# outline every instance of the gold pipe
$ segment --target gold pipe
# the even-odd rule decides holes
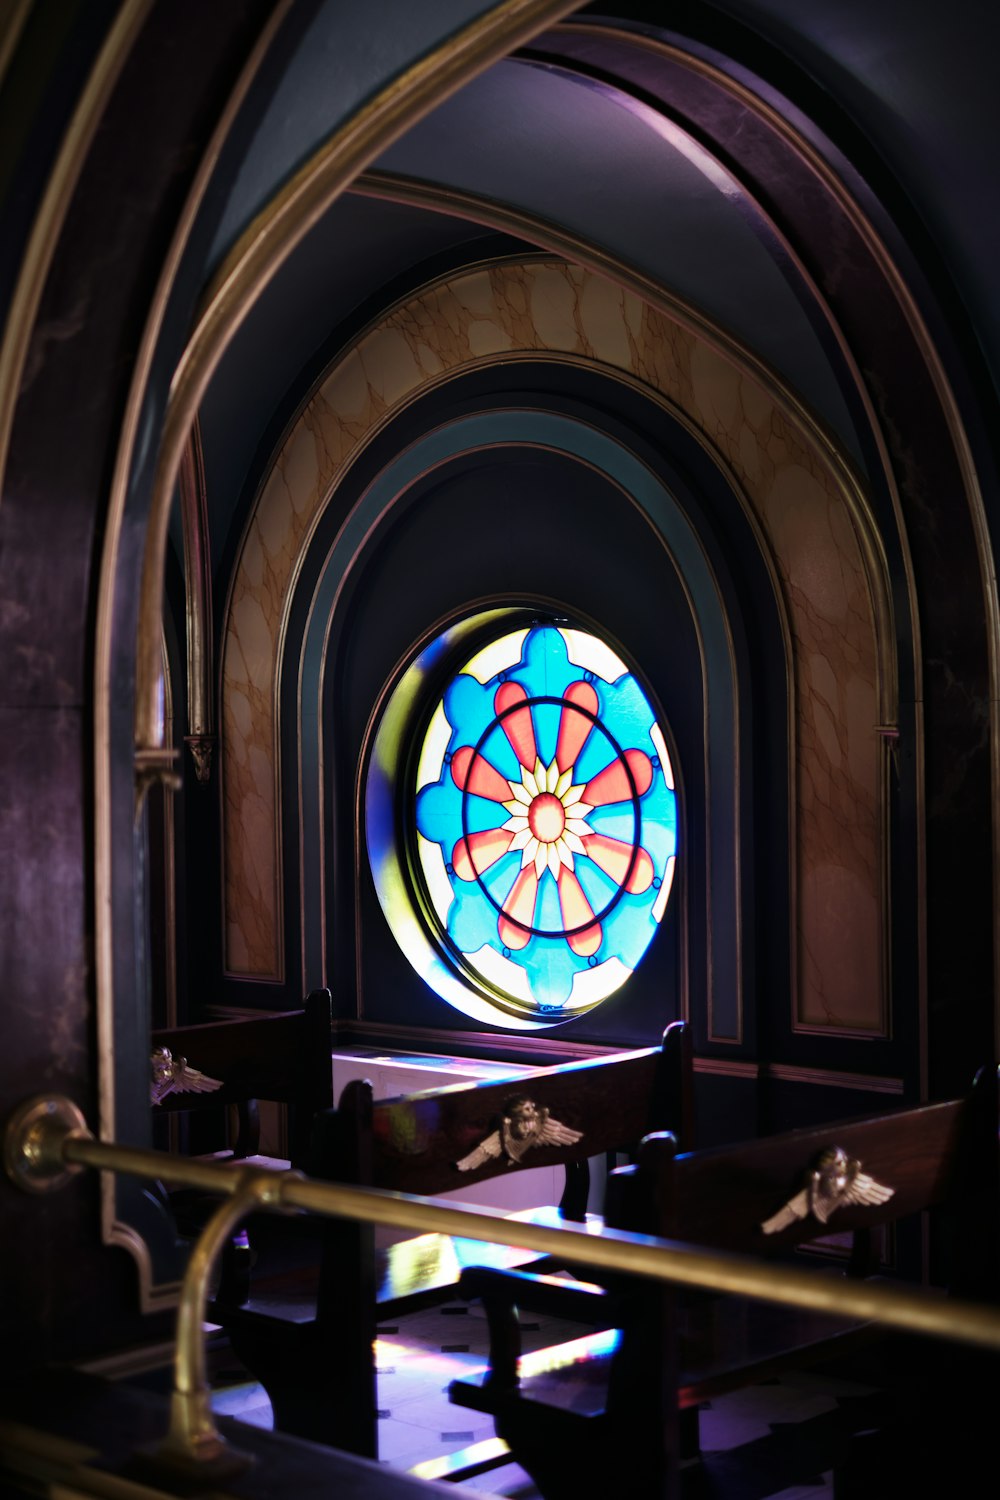
[[[288,1172],[255,1172],[255,1176],[276,1179],[266,1208],[293,1207],[320,1214],[504,1244],[515,1238],[519,1247],[560,1256],[564,1260],[672,1284],[694,1286],[827,1313],[870,1320],[920,1334],[1000,1349],[1000,1309],[885,1285],[819,1277],[805,1271],[673,1241],[605,1228],[599,1236],[570,1228],[552,1228],[520,1222],[513,1224],[501,1211],[447,1206],[432,1198],[317,1181]],[[158,1178],[230,1194],[240,1191],[240,1174],[225,1164],[208,1163],[67,1135],[61,1151],[62,1162]]]
[[[137,647],[135,740],[139,746],[156,746],[153,649],[161,613],[166,528],[184,446],[206,390],[226,349],[274,275],[355,176],[407,129],[471,78],[576,8],[574,0],[500,0],[388,81],[336,128],[263,207],[228,252],[203,295],[192,332],[172,378],[168,407],[163,422],[148,525]]]
[[[89,1135],[66,1134],[60,1155],[62,1162],[71,1165],[86,1166],[216,1193],[224,1197],[234,1195],[240,1188],[240,1174],[230,1166],[211,1161],[179,1157],[151,1149],[135,1148],[98,1140]]]
[[[242,1470],[253,1460],[229,1445],[215,1424],[207,1372],[204,1334],[209,1282],[216,1259],[236,1229],[253,1211],[281,1209],[282,1190],[298,1173],[246,1167],[233,1168],[148,1150],[128,1148],[97,1141],[73,1126],[71,1118],[59,1112],[40,1113],[37,1104],[31,1111],[33,1155],[51,1175],[62,1167],[88,1165],[220,1193],[223,1199],[205,1226],[191,1250],[182,1283],[177,1312],[174,1359],[174,1385],[171,1397],[168,1433],[154,1457],[171,1467],[192,1468],[221,1477]]]
[[[722,1251],[694,1249],[686,1243],[606,1228],[598,1236],[579,1230],[511,1222],[502,1210],[447,1208],[434,1199],[407,1194],[329,1184],[304,1178],[281,1193],[282,1203],[319,1213],[497,1243],[509,1244],[585,1265],[677,1285],[692,1286],[825,1313],[879,1322],[898,1329],[1000,1349],[1000,1310],[881,1284],[835,1279]]]
[[[2,85],[13,57],[32,6],[32,0],[10,0],[0,17],[0,85]]]
[[[94,1140],[78,1108],[64,1096],[37,1096],[22,1102],[9,1117],[3,1138],[3,1160],[9,1177],[25,1191],[41,1193],[62,1186],[82,1165],[217,1191],[224,1199],[192,1250],[181,1291],[175,1353],[175,1381],[168,1434],[155,1457],[169,1466],[211,1477],[241,1471],[251,1460],[228,1446],[215,1427],[208,1388],[203,1333],[209,1276],[219,1251],[238,1224],[254,1209],[291,1209],[497,1243],[511,1243],[584,1266],[620,1272],[668,1284],[695,1286],[840,1316],[847,1315],[916,1333],[1000,1350],[1000,1309],[903,1289],[817,1276],[808,1272],[658,1238],[605,1228],[598,1236],[572,1229],[511,1222],[502,1211],[445,1206],[436,1199],[312,1180],[296,1172],[231,1166]]]
[[[173,1393],[171,1399],[169,1431],[156,1456],[168,1462],[200,1465],[225,1463],[228,1468],[250,1462],[229,1447],[215,1425],[207,1375],[204,1332],[209,1279],[217,1256],[242,1221],[253,1211],[278,1205],[282,1173],[244,1168],[234,1173],[237,1185],[231,1196],[223,1201],[206,1225],[191,1252],[183,1280],[177,1314]]]
[[[185,595],[188,724],[185,742],[193,755],[198,782],[205,783],[209,780],[214,743],[213,624],[211,553],[204,461],[199,420],[196,418],[181,459],[179,481],[183,538]]]
[[[19,268],[17,282],[0,336],[0,489],[4,479],[16,407],[29,350],[31,335],[62,228],[89,150],[103,114],[132,47],[152,7],[152,0],[126,0],[119,10],[84,87],[63,138],[44,191]],[[5,72],[31,5],[30,0],[6,16],[0,26],[0,61]]]

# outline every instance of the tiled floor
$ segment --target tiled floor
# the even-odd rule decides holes
[[[703,1460],[695,1485],[697,1494],[716,1500],[812,1500],[833,1495],[830,1466],[850,1434],[865,1426],[871,1388],[826,1374],[800,1372],[790,1377],[746,1389],[716,1401],[700,1413]],[[378,1350],[379,1443],[381,1460],[398,1468],[427,1474],[428,1463],[493,1438],[492,1422],[476,1412],[452,1405],[447,1398],[448,1382],[484,1362],[487,1346],[486,1321],[479,1306],[453,1303],[413,1314],[380,1328]],[[262,1426],[271,1426],[270,1406],[262,1390],[227,1362],[223,1351],[214,1381],[216,1410]],[[519,1467],[510,1462],[455,1486],[455,1494],[494,1494],[516,1500],[538,1500],[538,1490]],[[523,1327],[525,1353],[577,1333],[573,1326],[542,1319]]]

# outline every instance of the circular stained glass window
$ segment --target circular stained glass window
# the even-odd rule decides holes
[[[545,624],[507,633],[476,654],[454,675],[432,713],[418,757],[414,790],[415,869],[422,907],[435,939],[476,998],[467,1008],[452,988],[447,999],[480,1016],[483,998],[505,1015],[550,1025],[586,1013],[625,983],[652,941],[667,904],[677,849],[676,795],[665,736],[637,679],[606,643],[586,632]]]

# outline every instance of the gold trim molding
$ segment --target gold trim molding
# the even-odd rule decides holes
[[[994,888],[1000,888],[1000,594],[986,508],[972,451],[956,397],[924,317],[889,249],[856,198],[822,154],[781,112],[753,89],[708,61],[654,36],[572,20],[559,27],[560,34],[606,39],[610,36],[641,51],[657,54],[711,82],[763,121],[803,162],[862,238],[893,293],[920,350],[953,443],[979,561],[988,652],[993,869]],[[865,385],[843,337],[816,288],[817,305],[822,306],[855,377],[857,388],[878,445],[897,519],[913,636],[912,654],[915,688],[915,770],[921,814],[925,805],[925,766],[923,724],[922,654],[915,579],[909,553],[905,546],[906,530],[887,446]],[[921,1098],[928,1095],[926,906],[927,898],[926,843],[922,816],[917,835],[918,935],[918,992]],[[993,923],[995,1048],[1000,1055],[1000,922]]]
[[[420,118],[477,73],[576,8],[571,0],[504,0],[446,40],[365,102],[281,188],[243,233],[205,291],[196,324],[175,371],[163,426],[149,524],[150,541],[140,621],[136,705],[136,736],[139,743],[155,743],[155,707],[151,694],[151,642],[161,601],[163,559],[167,522],[182,453],[203,395],[229,343],[272,277],[350,182],[374,157]]]
[[[711,347],[741,373],[750,372],[778,407],[840,471],[855,523],[856,538],[865,553],[878,639],[878,702],[875,719],[898,718],[898,688],[891,594],[885,550],[864,487],[831,434],[772,367],[699,309],[612,255],[536,215],[460,190],[379,170],[363,173],[350,188],[353,193],[455,215],[533,241],[553,255],[564,256],[600,275],[606,275]],[[859,370],[820,293],[775,223],[767,222],[823,308],[855,380],[884,464],[885,479],[902,529],[899,501],[885,443]],[[879,786],[881,832],[879,858],[884,910],[889,898],[888,841],[889,766],[898,761],[898,744],[883,736]],[[800,1013],[800,966],[811,959],[801,948],[794,922],[790,959],[792,1003],[791,1023],[794,1030],[827,1029],[827,1021]],[[882,942],[878,961],[883,1000],[878,1019],[861,1030],[864,1035],[889,1035],[890,954],[888,942]],[[915,588],[903,529],[899,530],[916,648],[919,644],[919,623],[915,615]],[[798,852],[793,839],[788,853],[794,891],[797,887]],[[793,766],[797,756],[794,724],[790,724],[789,758]],[[689,421],[686,425],[708,450],[705,434]],[[916,681],[920,680],[919,652],[915,658]],[[749,197],[734,177],[733,189]],[[918,748],[918,762],[922,768],[922,741]],[[881,734],[885,725],[877,724],[874,731]]]
[[[274,964],[264,921],[281,895],[276,845],[265,859],[262,842],[280,821],[275,752],[283,640],[291,593],[322,510],[363,446],[417,394],[491,361],[537,358],[584,361],[615,379],[632,380],[676,411],[720,465],[757,524],[791,631],[797,800],[793,822],[803,940],[799,969],[803,1019],[878,1032],[885,1014],[881,869],[884,857],[883,748],[873,727],[894,718],[891,619],[887,574],[856,475],[790,401],[775,402],[759,380],[756,366],[740,371],[732,350],[702,339],[632,291],[577,264],[540,257],[500,261],[438,278],[387,311],[338,357],[288,433],[248,521],[223,624],[223,797],[227,808],[223,847],[227,931],[248,911],[263,964]],[[825,894],[830,879],[859,933],[855,979],[830,959]],[[254,679],[256,715],[244,726],[230,714],[230,700],[249,692],[241,662],[260,659],[264,602],[272,612],[266,629],[268,680]],[[271,760],[266,807],[259,775],[239,794],[244,766],[261,764]],[[275,887],[267,901],[249,888],[273,864]],[[242,617],[253,624],[253,652],[240,642]],[[837,822],[837,807],[850,809],[851,841]],[[247,825],[247,807],[259,810],[256,832]],[[238,871],[248,870],[247,900]],[[805,800],[819,782],[826,794]]]
[[[49,178],[23,255],[0,346],[0,490],[2,494],[15,407],[38,309],[59,236],[88,151],[117,79],[135,40],[152,7],[152,0],[124,0],[73,114]],[[3,41],[7,49],[13,49],[31,6],[28,0],[6,20]]]
[[[17,48],[25,24],[32,8],[33,0],[7,0],[7,6],[0,18],[0,85],[1,87]]]
[[[905,1082],[900,1078],[842,1072],[820,1068],[813,1068],[775,1063],[764,1065],[763,1071],[768,1078],[784,1082],[843,1088],[863,1092],[872,1092],[889,1095],[902,1096]]]
[[[99,1126],[100,1139],[114,1139],[117,1129],[114,1024],[116,1002],[113,959],[114,885],[112,868],[111,703],[115,667],[113,625],[119,576],[119,556],[129,479],[149,376],[172,288],[190,233],[226,137],[254,77],[293,0],[278,0],[224,109],[198,170],[163,264],[136,357],[122,422],[109,493],[97,599],[94,672],[95,945]],[[158,696],[163,609],[164,550],[173,489],[147,529],[136,644],[136,694],[151,716],[144,735],[135,733],[136,813],[152,778],[177,774],[165,757]],[[101,1174],[101,1220],[104,1243],[124,1247],[136,1260],[142,1311],[151,1311],[173,1304],[177,1288],[172,1284],[154,1285],[149,1247],[133,1225],[119,1218],[115,1182],[109,1173]]]
[[[706,1057],[694,1057],[692,1064],[693,1072],[705,1075],[738,1078],[755,1081],[761,1072],[758,1062],[732,1058]]]
[[[213,623],[211,549],[204,464],[200,424],[196,419],[183,454],[179,474],[179,487],[182,523],[184,558],[187,676],[188,732],[184,739],[194,761],[198,783],[205,783],[209,780],[215,743],[214,718]]]
[[[274,273],[353,175],[421,114],[480,70],[574,8],[571,0],[504,0],[487,14],[453,36],[367,102],[259,215],[236,253],[227,257],[213,290],[203,301],[200,319],[176,369],[162,429],[147,528],[136,645],[135,742],[139,751],[161,749],[157,696],[166,537],[179,468],[202,394],[238,327]],[[240,106],[294,0],[276,0],[223,112],[200,165],[159,278],[136,359],[111,484],[99,581],[94,663],[96,987],[100,1137],[114,1138],[117,1116],[114,1049],[113,892],[111,845],[112,801],[110,766],[114,599],[119,580],[119,554],[130,472],[149,374],[171,291],[197,214]],[[71,150],[63,150],[61,187],[53,176],[48,216],[39,216],[38,239],[23,264],[38,270],[38,286],[51,259],[68,200],[107,95],[152,0],[125,0],[87,95],[88,111],[79,111]],[[143,1310],[167,1305],[175,1288],[152,1285],[149,1250],[132,1226],[119,1220],[114,1181],[102,1173],[101,1216],[104,1241],[127,1248],[137,1261]],[[23,331],[23,345],[11,340],[10,321],[0,351],[0,404],[17,389],[27,338],[38,305],[31,284],[16,291],[14,332]],[[0,475],[4,468],[12,408],[0,406]]]

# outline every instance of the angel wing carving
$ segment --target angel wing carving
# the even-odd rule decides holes
[[[500,1130],[498,1129],[485,1138],[474,1150],[454,1164],[458,1171],[470,1171],[475,1170],[489,1160],[500,1156],[502,1150]]]
[[[805,1218],[810,1208],[808,1191],[804,1188],[792,1198],[777,1212],[761,1224],[762,1231],[766,1234],[776,1233],[780,1232],[796,1221]]]
[[[868,1174],[858,1171],[835,1198],[817,1198],[812,1210],[824,1224],[834,1210],[852,1204],[877,1205],[885,1202],[894,1195],[894,1189],[879,1183]]]
[[[839,1147],[833,1147],[823,1152],[811,1173],[806,1187],[796,1194],[776,1213],[761,1224],[762,1231],[767,1234],[780,1232],[798,1219],[803,1219],[811,1212],[820,1223],[825,1225],[835,1211],[843,1207],[856,1204],[871,1206],[884,1203],[894,1195],[894,1189],[879,1182],[861,1170],[861,1163]]]
[[[545,1109],[542,1113],[544,1118],[536,1137],[530,1144],[535,1145],[553,1145],[568,1146],[574,1144],[583,1137],[583,1132],[572,1128],[551,1117]]]
[[[530,1148],[546,1145],[569,1146],[582,1139],[583,1133],[552,1118],[547,1107],[539,1108],[534,1101],[523,1096],[513,1096],[505,1101],[500,1127],[489,1135],[471,1152],[455,1164],[459,1171],[474,1170],[493,1158],[503,1156],[508,1166],[517,1165]]]
[[[186,1058],[174,1059],[169,1048],[156,1048],[151,1055],[151,1104],[157,1105],[172,1092],[210,1092],[222,1087],[222,1081],[214,1079],[195,1068],[189,1067]]]

